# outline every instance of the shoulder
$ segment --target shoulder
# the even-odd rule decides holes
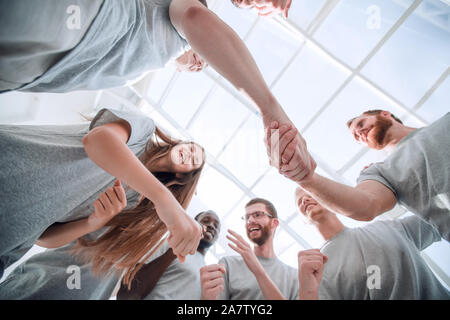
[[[242,257],[237,255],[235,256],[225,256],[220,259],[218,263],[220,264],[224,264],[227,267],[238,267],[245,264]]]

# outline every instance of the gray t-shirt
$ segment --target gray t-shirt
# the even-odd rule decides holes
[[[358,184],[366,180],[374,180],[383,184],[394,193],[399,203],[413,213],[421,217],[437,228],[443,238],[450,242],[450,112],[427,127],[415,130],[398,143],[392,154],[387,157],[385,161],[373,165],[362,172],[357,180]]]
[[[411,216],[406,218],[390,221],[378,221],[360,228],[344,228],[341,232],[325,243],[321,250],[322,253],[328,256],[328,261],[325,265],[319,292],[319,299],[348,300],[379,300],[394,299],[398,300],[415,299],[450,299],[450,294],[435,276],[419,253],[433,243],[441,239],[437,230],[417,216]]]
[[[228,256],[220,259],[219,264],[224,264],[226,271],[224,275],[224,290],[219,294],[218,299],[223,300],[265,300],[255,276],[248,268],[241,256]],[[259,261],[270,278],[275,284],[286,299],[291,300],[298,300],[299,295],[298,278],[298,274],[297,270],[285,264],[276,258],[267,258],[257,257]]]
[[[134,154],[139,155],[144,151],[147,143],[155,130],[154,122],[147,116],[137,110],[121,111],[104,109],[98,112],[91,124],[54,126],[54,125],[39,126],[23,125],[0,125],[0,170],[0,275],[4,269],[23,255],[49,226],[56,222],[67,222],[86,217],[93,211],[92,203],[110,186],[114,183],[115,178],[100,168],[86,155],[82,142],[83,137],[93,128],[106,123],[123,119],[131,125],[131,134],[127,145]]]
[[[205,264],[204,256],[197,251],[194,255],[187,255],[184,263],[182,263],[177,259],[174,260],[165,271],[153,289],[151,293],[146,296],[144,300],[201,300],[200,270]],[[168,243],[162,245],[166,252],[168,248]],[[154,254],[151,258],[155,259],[158,254]]]
[[[92,271],[92,264],[83,262],[78,257],[73,255],[70,251],[74,246],[76,242],[73,242],[65,246],[55,249],[49,249],[31,257],[14,269],[12,273],[0,284],[0,299],[15,300],[105,300],[110,298],[119,280],[118,275],[113,272],[107,275],[94,275]],[[129,188],[126,193],[127,197],[127,209],[136,205],[140,194]],[[106,227],[85,236],[86,239],[96,239],[108,229]],[[91,214],[89,210],[86,214]]]
[[[41,75],[62,58],[79,43],[99,11],[103,0],[42,0],[38,1],[20,0],[0,0],[0,91],[15,89],[31,82]]]
[[[189,46],[172,25],[169,16],[169,7],[172,0],[135,0],[131,1],[113,0],[104,0],[99,12],[79,44],[41,76],[32,82],[20,88],[19,91],[48,92],[65,92],[77,90],[95,90],[125,85],[126,81],[134,79],[148,71],[163,68],[168,61],[181,55]],[[41,22],[36,28],[45,27]],[[70,33],[71,29],[64,32]]]

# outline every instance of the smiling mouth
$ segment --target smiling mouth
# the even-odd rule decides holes
[[[262,230],[260,229],[262,228],[255,227],[254,228],[250,228],[248,229],[249,233],[250,234],[254,232]]]

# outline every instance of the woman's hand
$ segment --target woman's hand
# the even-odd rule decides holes
[[[126,194],[121,184],[120,180],[116,180],[113,187],[108,188],[105,192],[100,195],[99,197],[93,204],[95,210],[88,218],[87,222],[91,232],[99,229],[102,227],[125,208],[127,204]]]
[[[172,195],[168,197],[159,197],[155,203],[155,207],[159,217],[166,225],[170,234],[168,240],[169,246],[172,248],[173,252],[181,262],[184,262],[186,254],[195,254],[203,234],[203,229],[201,225],[193,219],[187,215],[185,211]]]

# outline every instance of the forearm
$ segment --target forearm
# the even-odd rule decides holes
[[[269,117],[273,114],[279,114],[281,109],[279,104],[270,91],[255,62],[245,44],[233,30],[212,12],[203,7],[193,7],[186,10],[179,19],[179,27],[195,52],[199,54],[218,72],[235,86],[239,90],[245,92],[254,102],[260,110],[262,114]]]
[[[129,186],[149,199],[154,203],[161,201],[173,200],[174,198],[168,189],[163,185],[153,175],[140,161],[133,153],[124,142],[117,138],[114,133],[107,129],[105,130],[91,131],[83,140],[85,150],[90,159],[105,171],[129,185]],[[164,220],[164,216],[159,218]]]
[[[312,177],[305,182],[299,182],[300,186],[322,205],[326,207],[331,211],[341,214],[356,220],[369,221],[371,220],[380,213],[371,196],[365,192],[353,187],[342,184],[326,178],[314,173]]]
[[[312,285],[308,287],[305,286],[301,287],[300,288],[299,295],[299,299],[302,300],[317,300],[319,299],[318,295],[318,291],[319,291],[317,286]]]
[[[176,258],[171,248],[166,253],[149,263],[144,265],[136,274],[129,290],[127,286],[121,283],[121,287],[117,296],[119,300],[140,300],[150,294],[157,283],[169,266]]]
[[[255,272],[253,272],[263,295],[266,300],[286,300],[286,299],[275,284],[270,278],[267,274],[262,268]]]
[[[67,223],[59,224],[54,224],[47,229],[41,236],[37,241],[36,244],[42,247],[49,248],[57,248],[65,245],[89,233],[95,231],[91,229],[88,223],[88,218],[83,219]]]

